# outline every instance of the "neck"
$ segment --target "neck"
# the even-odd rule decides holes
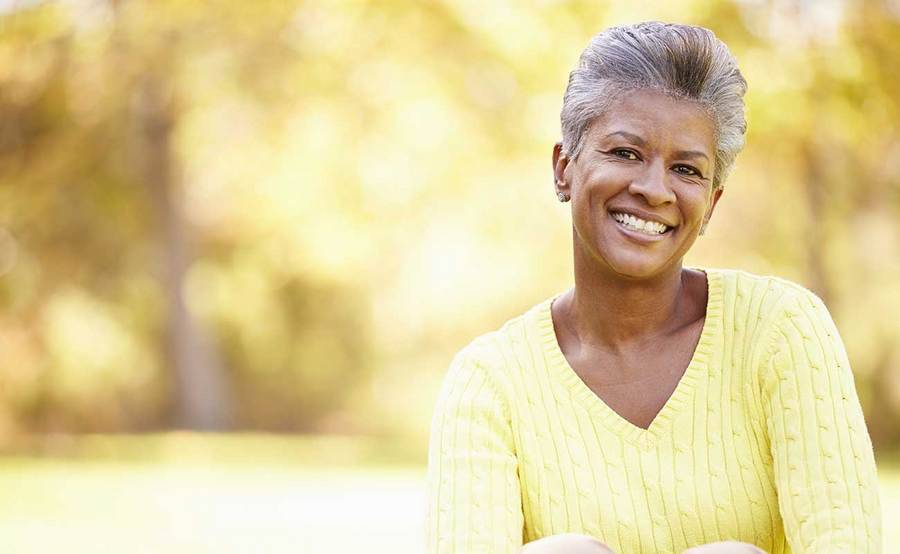
[[[598,268],[598,262],[590,259],[576,247],[575,264],[575,287],[570,300],[563,308],[571,331],[577,338],[582,347],[596,348],[611,352],[619,352],[628,347],[643,344],[670,331],[677,320],[676,314],[684,309],[685,287],[681,261],[665,272],[647,279],[633,279],[616,274],[608,267]]]

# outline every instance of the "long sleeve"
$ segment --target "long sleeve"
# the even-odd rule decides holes
[[[429,451],[426,530],[427,552],[431,554],[501,554],[518,552],[522,545],[523,516],[515,450],[508,408],[492,382],[487,369],[472,352],[471,345],[456,356],[445,378],[432,421]]]
[[[772,325],[767,355],[764,363],[763,402],[770,443],[779,506],[788,542],[793,552],[812,553],[881,553],[881,519],[876,472],[873,453],[846,352],[831,317],[820,299],[808,291],[793,290],[788,292]]]

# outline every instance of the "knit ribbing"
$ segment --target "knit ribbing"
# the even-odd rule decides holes
[[[788,536],[806,552],[824,552],[879,551],[879,528],[864,523],[880,516],[876,483],[867,469],[874,463],[849,364],[837,331],[823,303],[816,296],[795,294],[788,297],[781,307],[780,316],[772,330],[773,339],[769,347],[764,379],[764,398],[769,434],[772,438],[773,469],[779,492],[779,504],[783,513]],[[872,545],[871,550],[856,550],[857,545]]]
[[[679,552],[691,546],[722,540],[743,540],[772,552],[880,552],[880,515],[872,450],[844,348],[824,304],[810,292],[787,281],[735,271],[707,270],[709,292],[706,319],[693,356],[675,390],[647,430],[631,424],[598,398],[569,366],[557,343],[548,299],[494,332],[477,339],[456,356],[446,377],[432,423],[428,481],[428,553],[515,553],[524,542],[554,534],[572,532],[595,536],[621,554]]]

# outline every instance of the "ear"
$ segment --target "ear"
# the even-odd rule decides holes
[[[571,196],[571,189],[565,178],[565,171],[570,160],[568,156],[562,152],[562,146],[561,142],[557,142],[553,148],[553,153],[552,157],[555,193],[561,192],[568,196]]]

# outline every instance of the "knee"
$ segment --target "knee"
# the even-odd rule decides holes
[[[546,537],[526,544],[520,552],[523,554],[615,554],[611,549],[595,538],[586,535],[574,534],[560,534]]]

